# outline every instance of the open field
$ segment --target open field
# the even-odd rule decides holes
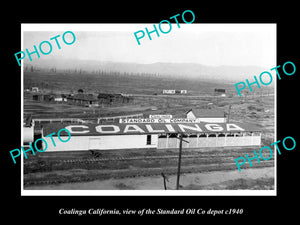
[[[197,95],[213,93],[214,88],[225,88],[230,92],[228,93],[234,92],[234,86],[229,83],[213,83],[201,80],[184,79],[174,79],[163,77],[153,77],[130,75],[117,75],[108,73],[103,75],[89,74],[67,74],[61,73],[53,74],[41,72],[30,72],[28,71],[24,73],[24,89],[29,88],[33,86],[37,86],[41,89],[49,91],[54,91],[62,93],[76,91],[81,88],[88,93],[102,92],[115,93],[138,94],[148,94],[150,95],[162,93],[162,89],[169,89],[188,90],[189,95]]]
[[[191,108],[204,109],[218,109],[226,112],[230,122],[249,123],[260,127],[262,131],[262,145],[268,145],[274,141],[274,95],[266,95],[267,91],[272,94],[272,90],[267,88],[263,94],[257,90],[254,91],[255,95],[250,95],[246,97],[238,97],[233,84],[225,83],[214,83],[197,80],[189,80],[152,77],[124,76],[98,76],[90,74],[75,75],[69,74],[45,74],[37,72],[32,73],[28,72],[24,75],[24,88],[36,86],[44,92],[61,93],[74,93],[81,88],[87,93],[99,93],[99,92],[132,94],[134,98],[133,103],[126,105],[114,105],[107,107],[86,107],[62,103],[53,103],[33,101],[25,96],[24,103],[24,115],[32,114],[32,118],[71,118],[94,119],[105,116],[114,116],[141,113],[146,117],[150,114],[171,114],[175,117],[185,117],[185,112]],[[39,153],[24,160],[24,189],[143,189],[163,189],[161,172],[168,176],[170,189],[173,185],[177,170],[178,149],[170,149],[168,150],[129,150],[103,151],[97,156],[88,151],[84,152],[63,152],[57,153],[49,152]],[[182,189],[216,190],[231,189],[253,189],[266,190],[274,188],[274,159],[266,161],[259,164],[254,162],[253,168],[245,164],[243,173],[239,173],[234,162],[235,158],[253,153],[258,148],[242,147],[228,148],[184,149],[182,163]],[[175,96],[159,95],[163,89],[179,89],[188,90],[188,96]],[[234,94],[228,97],[213,97],[213,88],[225,88],[227,93]]]
[[[274,190],[274,167],[264,167],[262,168],[253,168],[245,169],[243,173],[236,171],[238,170],[216,171],[206,171],[199,173],[186,173],[181,175],[180,180],[181,190]],[[150,177],[118,178],[114,178],[103,180],[98,180],[82,182],[48,184],[29,186],[25,188],[28,190],[164,190],[163,180],[162,176],[152,176]],[[166,183],[167,190],[174,190],[176,186],[176,175],[167,175],[168,180]]]
[[[95,118],[105,116],[110,116],[139,113],[143,113],[146,117],[150,114],[162,114],[166,113],[174,115],[174,117],[185,117],[185,112],[192,108],[213,108],[223,110],[229,114],[229,106],[231,105],[229,121],[254,123],[269,131],[273,130],[274,124],[274,95],[266,96],[259,93],[275,93],[272,89],[265,87],[259,90],[254,90],[253,94],[246,97],[238,97],[233,84],[225,83],[212,83],[199,80],[190,80],[176,79],[172,80],[166,78],[130,76],[111,76],[107,75],[103,76],[87,74],[78,75],[66,74],[45,74],[37,72],[33,73],[27,72],[24,75],[24,87],[27,88],[34,86],[38,86],[43,92],[64,93],[73,93],[82,88],[86,92],[95,94],[100,92],[115,93],[123,93],[135,95],[133,103],[126,105],[114,105],[103,107],[86,107],[61,103],[38,102],[28,99],[25,94],[24,105],[24,115],[32,114],[32,118],[61,118],[65,117],[82,118]],[[188,91],[188,95],[181,95],[177,96],[167,95],[152,95],[155,93],[161,93],[163,89],[183,89]],[[216,97],[213,93],[215,88],[225,88],[227,93],[232,94],[232,97]]]
[[[143,177],[155,177],[160,176],[162,172],[167,176],[175,176],[177,172],[178,154],[178,149],[159,150],[141,149],[136,150],[122,150],[98,151],[97,154],[93,154],[89,151],[75,152],[48,152],[40,153],[36,156],[32,156],[28,159],[24,161],[24,181],[25,189],[30,189],[36,186],[57,184],[64,183],[89,182],[94,180],[103,181],[114,179],[136,178],[137,180]],[[242,165],[242,172],[238,172],[234,159],[246,154],[253,155],[253,151],[258,149],[251,147],[246,147],[242,148],[238,147],[228,148],[220,148],[217,150],[213,148],[199,149],[183,149],[181,174],[190,174],[217,171],[221,171],[226,174],[233,171],[247,175],[247,168],[250,168],[249,164]],[[253,167],[256,168],[274,167],[274,160],[272,159],[261,163],[253,162]],[[151,184],[148,188],[152,189]],[[267,153],[264,157],[268,157]],[[198,185],[191,183],[190,185]],[[193,186],[193,190],[197,187]]]

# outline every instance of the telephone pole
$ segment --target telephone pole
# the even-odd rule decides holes
[[[185,141],[186,143],[190,143],[188,141],[184,140],[183,140],[183,136],[182,133],[180,134],[179,135],[180,142],[179,147],[179,151],[178,164],[177,175],[176,190],[179,190],[180,172],[181,170],[181,163],[182,147],[182,141]]]
[[[230,121],[230,116],[231,104],[229,106],[228,119],[227,123],[231,122]]]

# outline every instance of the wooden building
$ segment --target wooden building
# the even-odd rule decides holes
[[[261,133],[260,129],[250,124],[224,123],[187,123],[183,124],[177,123],[154,123],[124,124],[117,123],[113,124],[73,124],[69,125],[59,124],[49,124],[44,126],[42,134],[47,143],[51,143],[51,137],[45,137],[54,132],[53,139],[57,146],[48,145],[47,151],[74,151],[97,150],[128,149],[156,149],[179,148],[179,143],[178,134],[183,135],[188,142],[183,144],[183,148],[198,148],[215,147],[238,146],[256,146],[261,145]],[[70,141],[64,143],[59,140],[56,133],[63,128],[67,129],[71,135]],[[69,134],[63,130],[60,134],[60,138],[64,140],[68,139]]]
[[[71,104],[81,105],[84,106],[96,105],[98,104],[98,100],[93,94],[89,94],[79,93],[78,94],[70,95],[66,97],[67,102]]]
[[[133,101],[133,97],[127,96],[129,95],[119,94],[101,93],[99,93],[98,96],[99,104],[118,104],[129,103]]]

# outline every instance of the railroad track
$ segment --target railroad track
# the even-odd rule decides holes
[[[161,155],[143,156],[145,155],[137,156],[131,156],[128,154],[123,154],[122,156],[118,156],[108,157],[109,156],[101,157],[102,156],[97,157],[82,159],[69,159],[53,160],[51,159],[49,160],[45,158],[41,158],[42,161],[49,162],[53,165],[56,165],[64,163],[92,163],[99,162],[120,161],[145,160],[161,160],[165,159],[165,160],[169,159],[173,160],[174,159],[178,159],[178,154]],[[243,156],[248,153],[252,153],[250,152],[243,152],[243,154],[240,153],[242,152],[236,152],[216,153],[214,154],[204,153],[199,152],[195,154],[185,154],[181,155],[182,159],[201,158],[207,158],[216,157],[224,159],[225,158],[235,158]],[[37,159],[32,161],[28,161],[24,162],[24,166],[26,166],[32,164],[37,163]]]
[[[164,160],[173,159],[178,159],[178,155],[165,155],[163,156],[144,156],[126,157],[122,156],[109,158],[98,158],[86,159],[76,160],[78,159],[72,160],[61,160],[53,164],[68,163],[92,163],[97,162],[116,161],[122,161],[141,160],[161,160],[166,159]],[[182,159],[195,158],[201,158],[208,157],[210,156],[197,155],[199,154],[195,155],[182,155]]]
[[[143,177],[159,176],[163,173],[168,176],[177,175],[177,170],[178,152],[173,152],[161,152],[155,155],[133,155],[136,153],[125,153],[121,155],[113,155],[107,154],[97,155],[86,155],[87,158],[60,159],[49,157],[43,155],[38,159],[33,157],[32,160],[24,160],[24,186],[57,184],[62,183],[87,182],[95,180],[116,179]],[[215,171],[237,170],[234,159],[249,154],[249,158],[253,153],[253,149],[245,149],[245,151],[231,151],[215,152],[211,153],[207,152],[195,152],[191,151],[183,153],[182,158],[181,174]],[[259,164],[254,161],[253,168],[266,167],[274,166],[274,158],[267,161],[263,161]],[[250,168],[250,164],[244,164],[242,168]]]
[[[177,175],[177,167],[170,167],[166,168],[148,168],[143,170],[139,169],[129,170],[118,170],[102,171],[98,171],[97,174],[92,174],[81,176],[71,176],[67,178],[63,176],[58,179],[54,179],[48,178],[44,180],[24,180],[24,186],[39,185],[44,185],[66,183],[83,182],[87,182],[96,180],[115,179],[137,178],[142,177],[154,177],[161,176],[162,173],[167,176],[173,176]],[[219,164],[211,164],[203,166],[182,166],[181,171],[181,175],[185,174],[207,172],[214,171],[235,170],[236,168],[235,163],[226,163],[221,165]],[[270,167],[274,166],[273,161],[266,161],[259,164],[255,164],[252,168]],[[250,165],[246,165],[243,169],[250,168]]]

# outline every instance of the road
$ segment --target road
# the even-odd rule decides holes
[[[229,98],[228,96],[224,97],[223,96],[209,95],[205,94],[201,95],[156,95],[138,94],[128,94],[128,96],[133,97],[147,97],[156,98],[154,97],[160,98],[164,97],[171,98]],[[261,95],[259,94],[257,95],[251,95],[245,96],[247,97],[271,97],[275,95],[273,94],[265,94]],[[239,97],[238,95],[234,96],[232,97]],[[240,97],[242,98],[246,97],[244,96]]]

